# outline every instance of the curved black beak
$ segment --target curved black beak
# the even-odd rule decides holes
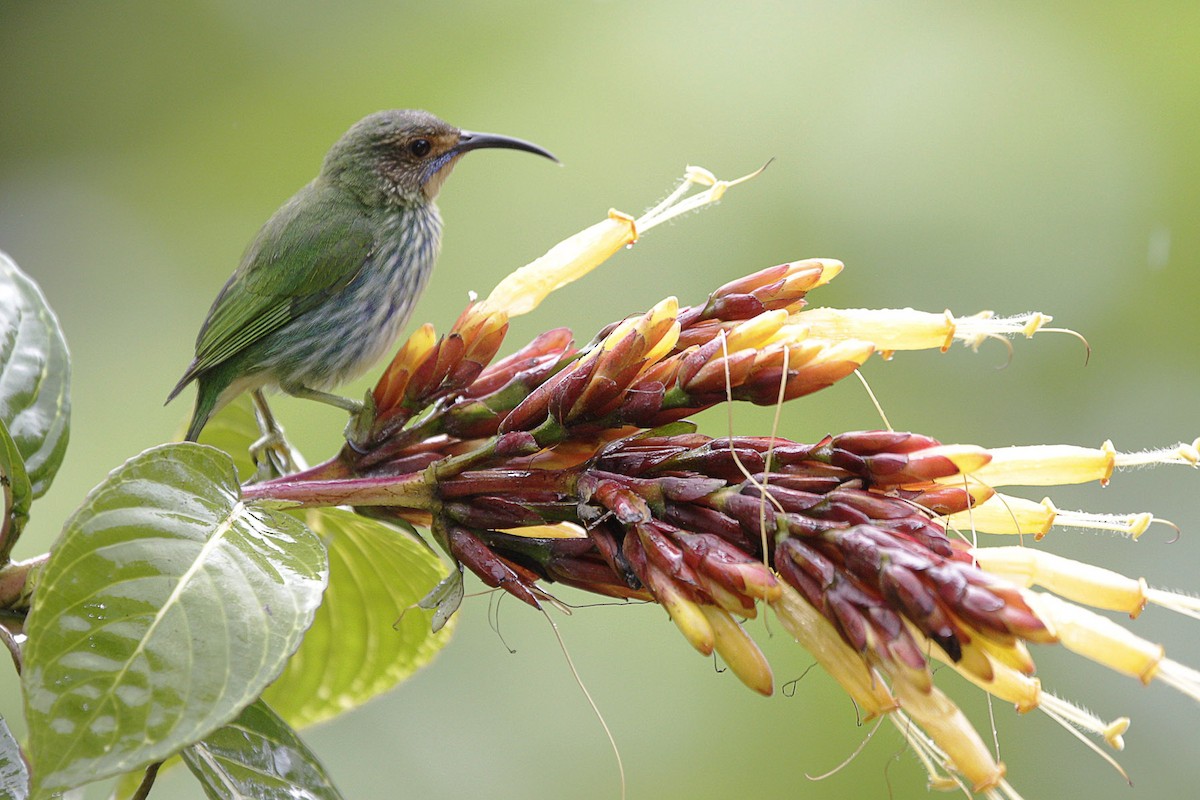
[[[519,150],[539,155],[555,162],[560,163],[552,153],[535,144],[521,139],[496,134],[465,131],[460,131],[459,143],[452,149],[457,155],[473,150],[487,148],[499,148]]]

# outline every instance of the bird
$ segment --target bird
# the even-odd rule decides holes
[[[461,130],[420,109],[378,111],[356,122],[327,152],[317,177],[284,203],[260,229],[208,311],[196,340],[194,358],[166,400],[169,404],[192,381],[198,385],[194,410],[184,439],[195,442],[211,416],[247,390],[276,433],[283,435],[267,409],[263,390],[276,388],[289,395],[320,401],[357,414],[364,404],[328,391],[362,374],[392,346],[402,330],[438,259],[443,224],[435,199],[459,158],[471,151],[490,147],[520,150],[559,162],[548,150],[519,138]]]

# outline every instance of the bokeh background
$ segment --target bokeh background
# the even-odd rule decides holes
[[[510,152],[470,156],[441,195],[448,231],[440,267],[414,318],[447,327],[467,298],[613,207],[637,213],[661,197],[689,162],[731,178],[776,157],[768,172],[717,207],[664,228],[514,326],[514,345],[541,329],[568,323],[584,339],[604,323],[674,293],[692,303],[722,282],[762,266],[811,255],[842,258],[848,270],[812,299],[828,305],[1048,313],[1088,337],[1092,358],[1069,336],[1017,342],[1011,364],[1002,346],[869,363],[865,372],[896,427],[986,445],[1113,440],[1123,450],[1163,445],[1198,435],[1200,270],[1200,5],[1185,1],[1103,8],[1086,2],[975,4],[636,2],[319,3],[210,1],[76,3],[0,1],[0,245],[40,282],[66,330],[74,360],[74,423],[68,461],[17,550],[21,557],[44,551],[86,491],[125,458],[176,435],[192,396],[163,409],[162,400],[190,358],[195,329],[260,222],[315,173],[325,149],[357,118],[383,107],[425,107],[462,126],[527,137],[557,152],[565,168]],[[658,608],[599,606],[556,620],[578,668],[614,733],[624,759],[630,797],[926,797],[922,771],[888,725],[837,775],[811,782],[849,757],[867,733],[848,700],[775,625],[752,624],[774,664],[780,692],[760,699],[692,652]],[[348,797],[619,798],[616,762],[544,619],[514,602],[477,597],[466,604],[457,638],[433,665],[388,697],[306,735]],[[1135,788],[1044,717],[993,709],[1002,756],[1025,797],[1188,797],[1200,778],[1200,707],[1160,686],[1145,687],[1049,647],[1037,650],[1044,685],[1109,717],[1133,716],[1124,762]],[[1147,577],[1154,584],[1200,591],[1200,475],[1168,467],[1053,494],[1061,508],[1154,512],[1182,526],[1180,542],[1159,526],[1134,543],[1099,534],[1056,532],[1041,546]],[[782,432],[799,440],[880,424],[861,386],[850,381],[788,408]],[[331,409],[280,399],[276,410],[312,460],[334,452],[344,419]],[[1151,609],[1134,626],[1182,660],[1200,665],[1197,625]],[[0,712],[21,730],[15,678],[0,670]],[[188,774],[165,776],[154,798],[199,798]],[[770,413],[738,406],[731,421],[739,432],[765,432]],[[992,723],[976,691],[955,691],[983,731]],[[725,414],[707,414],[710,432],[725,430]]]

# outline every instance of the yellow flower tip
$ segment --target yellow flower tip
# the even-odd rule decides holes
[[[768,662],[757,645],[746,633],[739,623],[726,611],[715,606],[701,605],[699,609],[710,625],[715,635],[714,648],[730,669],[744,685],[765,696],[773,694],[773,675]]]
[[[601,343],[600,352],[609,352],[616,348],[629,334],[638,329],[639,325],[644,322],[644,316],[642,317],[631,317],[627,318],[618,324],[605,338]]]
[[[766,346],[777,344],[782,345],[790,345],[799,344],[809,339],[811,331],[807,325],[797,324],[793,321],[781,326],[761,345]],[[791,316],[789,320],[795,320]]]
[[[764,569],[759,565],[744,565],[740,566],[732,566],[730,570],[737,573],[743,580],[745,595],[771,603],[779,599],[783,590],[783,582],[776,579],[773,573]]]
[[[738,324],[728,331],[726,346],[730,353],[749,348],[760,348],[770,341],[780,330],[784,325],[788,317],[788,313],[785,308],[761,313],[750,319]]]
[[[1113,721],[1102,730],[1102,735],[1106,743],[1115,750],[1122,751],[1125,745],[1123,738],[1123,734],[1127,731],[1131,723],[1129,717],[1121,717]]]
[[[716,642],[716,634],[701,606],[677,593],[667,597],[660,596],[660,601],[666,609],[672,621],[692,646],[703,655],[712,655]]]
[[[650,348],[642,358],[649,368],[669,355],[679,341],[679,331],[683,329],[678,320],[671,319],[671,323],[667,325],[666,329],[654,344],[654,347]]]
[[[962,484],[962,475],[976,473],[990,463],[993,457],[986,449],[973,445],[939,445],[909,453],[910,471],[919,472],[921,462],[935,464],[939,461],[947,461],[957,470],[956,474],[936,479],[940,482],[948,484]]]
[[[1041,312],[1034,312],[1030,314],[1022,327],[1021,332],[1026,338],[1030,338],[1039,330],[1052,321],[1052,317]]]
[[[373,398],[377,408],[387,408],[397,403],[401,399],[414,371],[425,361],[437,343],[437,334],[432,324],[425,323],[414,331],[395,355],[373,392]]]
[[[685,180],[696,185],[709,186],[715,185],[718,181],[714,173],[703,167],[694,165],[687,165],[685,168]]]
[[[477,337],[498,329],[508,323],[508,314],[504,309],[489,306],[485,303],[479,302],[473,299],[452,327],[451,332],[458,332],[464,335]]]
[[[569,522],[562,522],[552,525],[540,525],[501,529],[503,533],[530,538],[553,539],[587,538],[587,532],[580,525]]]
[[[834,279],[844,270],[845,266],[840,260],[823,258],[811,259],[807,262],[798,262],[805,263],[818,262],[822,268],[822,272],[820,278],[814,283],[812,288],[816,288],[825,285]]]
[[[876,350],[875,345],[869,341],[853,339],[834,343],[823,348],[820,360],[829,363],[853,363],[861,366]]]
[[[704,583],[704,588],[712,597],[716,605],[732,614],[736,614],[742,617],[752,619],[757,617],[757,607],[752,602],[748,602],[743,595],[738,595],[716,582],[711,580]]]
[[[628,228],[628,238],[627,245],[632,245],[637,241],[638,237],[636,226],[636,220],[630,215],[611,207],[608,212],[608,219]]]
[[[1008,642],[1002,642],[994,638],[982,637],[978,640],[981,646],[993,660],[993,668],[1007,667],[1017,671],[1021,674],[1027,676],[1032,676],[1036,670],[1034,662],[1025,642],[1019,639]]]
[[[620,362],[621,366],[641,364],[640,374],[644,374],[672,352],[679,339],[681,326],[676,318],[678,314],[678,300],[674,297],[667,297],[643,315],[627,318],[617,325],[605,338],[591,357],[601,359],[600,364],[606,364],[605,357],[610,354]]]
[[[1200,467],[1200,436],[1189,444],[1181,443],[1179,447],[1180,457],[1194,467]]]

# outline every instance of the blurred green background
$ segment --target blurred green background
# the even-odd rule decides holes
[[[189,360],[195,329],[257,227],[315,172],[326,149],[354,120],[383,107],[424,107],[461,126],[527,137],[555,151],[566,168],[507,153],[476,154],[461,164],[441,197],[448,231],[440,267],[414,318],[447,327],[467,297],[614,207],[636,214],[662,196],[689,162],[731,178],[777,158],[760,180],[732,192],[721,206],[664,228],[514,326],[513,345],[541,329],[567,323],[584,339],[604,323],[674,293],[692,303],[721,283],[762,266],[811,255],[844,259],[847,272],[812,298],[819,304],[1011,313],[1039,309],[1088,336],[1092,359],[1068,336],[1017,342],[1011,365],[1001,345],[869,363],[865,371],[896,427],[984,445],[1061,442],[1139,449],[1196,437],[1200,380],[1196,315],[1200,281],[1200,5],[1192,2],[1099,6],[1089,3],[400,3],[184,2],[0,2],[0,245],[40,282],[61,320],[74,355],[74,424],[68,461],[17,550],[21,557],[44,551],[86,491],[126,457],[175,435],[193,396],[164,409],[161,402]],[[926,797],[923,775],[893,729],[884,726],[856,760],[832,778],[809,781],[847,758],[866,734],[847,699],[775,625],[750,624],[771,657],[781,691],[765,701],[693,653],[658,608],[595,606],[557,620],[577,666],[618,739],[632,797]],[[348,797],[619,798],[615,760],[544,619],[514,602],[470,599],[457,638],[433,666],[383,700],[306,735]],[[1013,783],[1028,797],[1164,798],[1191,795],[1200,776],[1200,707],[1160,686],[1144,687],[1053,648],[1036,649],[1044,685],[1109,717],[1134,717],[1124,755],[1134,789],[1048,719],[995,706],[995,723]],[[1136,544],[1104,535],[1055,532],[1042,546],[1195,592],[1200,588],[1200,475],[1169,468],[1119,476],[1106,492],[1093,485],[1054,493],[1061,508],[1154,512],[1181,524],[1180,542],[1158,526]],[[797,440],[880,425],[861,387],[852,380],[790,407],[782,431]],[[280,400],[276,409],[311,460],[333,453],[344,419],[333,409]],[[1186,663],[1200,664],[1197,626],[1152,609],[1134,627]],[[164,777],[155,799],[200,797],[187,774]],[[770,413],[737,406],[732,422],[740,432],[765,432]],[[0,714],[20,717],[15,678],[0,669]],[[974,691],[955,691],[982,730],[989,712]],[[708,413],[709,431],[724,431],[725,414]]]

